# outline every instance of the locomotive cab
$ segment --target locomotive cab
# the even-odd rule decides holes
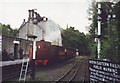
[[[47,65],[47,64],[49,60],[48,61],[49,57],[49,47],[51,44],[52,43],[42,40],[41,41],[37,41],[36,44],[37,48],[36,55],[36,60],[35,64],[37,65],[40,64]]]

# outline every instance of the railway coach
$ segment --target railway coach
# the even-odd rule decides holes
[[[46,65],[50,63],[62,61],[72,58],[74,58],[76,53],[76,50],[74,48],[62,47],[64,46],[51,45],[51,43],[43,40],[39,41],[36,42],[37,47],[36,56],[35,64],[37,65],[42,64],[42,65]]]

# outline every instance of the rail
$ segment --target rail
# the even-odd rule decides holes
[[[59,79],[55,80],[57,83],[61,82],[62,81],[68,81],[69,82],[73,80],[77,73],[80,67],[80,63],[84,60],[83,58],[79,61],[80,60],[76,61],[76,63],[71,66],[66,73],[62,75]]]

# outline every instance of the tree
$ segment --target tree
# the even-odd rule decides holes
[[[78,49],[80,54],[83,55],[90,53],[89,52],[88,48],[88,44],[86,36],[84,33],[79,32],[79,30],[75,30],[75,27],[70,27],[62,30],[63,46],[70,47],[72,47]]]
[[[17,30],[18,29],[12,29],[10,25],[9,24],[7,25],[0,23],[0,30],[2,31],[2,35],[11,36],[16,36]]]

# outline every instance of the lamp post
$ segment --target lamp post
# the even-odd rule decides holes
[[[28,38],[32,38],[33,40],[33,56],[31,62],[31,69],[32,73],[31,74],[31,79],[35,79],[35,64],[36,52],[36,40],[34,40],[38,37],[35,35],[29,35],[31,34],[27,35]]]
[[[33,35],[27,34],[27,37],[30,38],[34,39],[33,42],[33,59],[35,59],[36,53],[36,40],[34,40],[38,37],[35,35]]]

